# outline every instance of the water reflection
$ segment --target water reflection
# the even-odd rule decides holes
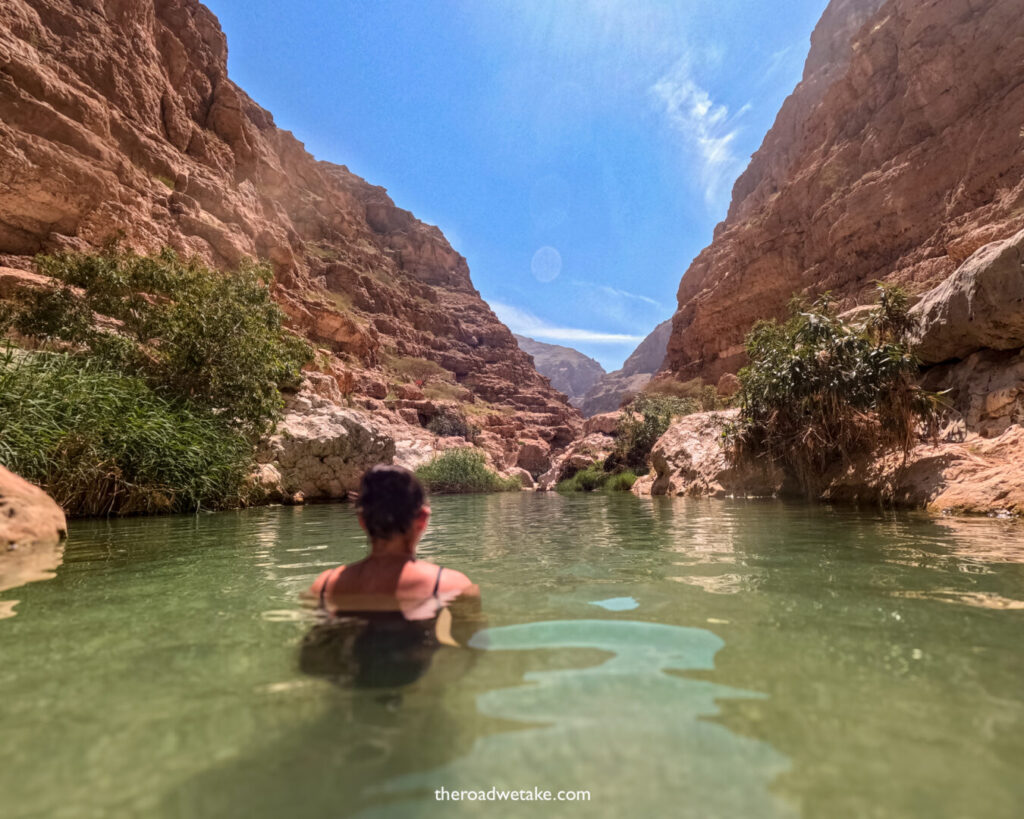
[[[524,494],[434,498],[435,527],[423,545],[423,556],[465,571],[481,585],[492,628],[469,648],[431,647],[431,659],[395,685],[364,687],[362,680],[383,678],[322,655],[300,672],[304,637],[328,653],[337,649],[295,601],[322,568],[359,559],[366,543],[350,506],[292,507],[196,516],[77,523],[56,580],[19,587],[18,617],[0,622],[0,812],[5,816],[320,817],[367,812],[390,816],[454,813],[465,807],[433,802],[433,786],[544,785],[591,789],[595,798],[575,814],[764,816],[800,808],[807,817],[1018,817],[1024,800],[1024,659],[1021,610],[972,604],[1024,600],[1024,527],[1011,521],[965,521],[782,504]],[[475,813],[505,816],[507,806],[477,806]],[[467,642],[453,618],[453,642]],[[534,804],[530,816],[558,814]]]
[[[405,611],[396,600],[394,609],[367,611],[328,618],[314,626],[304,637],[299,654],[299,668],[305,674],[326,679],[337,685],[358,688],[392,688],[410,685],[424,676],[430,668],[435,655],[442,646],[459,647],[456,636],[465,643],[482,623],[476,601],[456,600],[446,605],[431,597],[432,611],[427,611],[424,604]],[[459,652],[460,667],[463,672],[470,667],[473,652]]]
[[[59,543],[25,544],[14,550],[7,550],[4,546],[4,553],[0,555],[0,593],[33,582],[55,578],[56,569],[61,565],[64,553],[64,542]],[[18,600],[0,600],[0,619],[14,616]]]
[[[772,794],[769,787],[788,762],[766,742],[745,738],[708,719],[719,712],[716,700],[757,698],[761,695],[679,674],[714,668],[713,658],[724,641],[703,629],[621,620],[574,620],[523,624],[483,630],[469,644],[489,652],[598,651],[602,659],[587,667],[544,669],[525,673],[519,685],[486,691],[476,698],[479,713],[520,727],[480,738],[466,755],[428,771],[393,778],[376,789],[388,806],[362,812],[361,816],[477,814],[489,807],[469,802],[437,802],[433,794],[438,788],[476,790],[498,789],[591,790],[591,800],[581,813],[581,805],[550,803],[543,806],[544,816],[573,815],[602,816],[663,815],[668,804],[673,816],[794,816],[795,808]],[[500,815],[537,815],[540,805],[504,803]]]

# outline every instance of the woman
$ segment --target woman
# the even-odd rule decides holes
[[[370,554],[362,560],[323,572],[312,584],[310,592],[327,614],[341,615],[400,610],[407,620],[433,618],[443,606],[458,597],[479,597],[479,589],[461,572],[416,559],[416,547],[428,523],[431,510],[427,505],[423,487],[412,473],[402,467],[378,464],[363,474],[358,502],[358,520],[370,539]]]
[[[300,650],[300,667],[309,674],[360,687],[400,686],[416,681],[426,672],[436,651],[443,645],[460,645],[453,636],[453,617],[447,605],[457,600],[456,635],[463,643],[479,626],[479,589],[463,573],[415,559],[416,546],[428,523],[430,512],[423,488],[411,472],[398,466],[378,465],[364,473],[358,502],[359,522],[370,538],[370,554],[363,560],[322,572],[308,592],[330,619],[310,630]]]

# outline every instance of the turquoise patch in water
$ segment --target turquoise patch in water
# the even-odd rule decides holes
[[[611,611],[627,611],[635,609],[639,607],[639,603],[632,597],[618,597],[600,601],[593,601],[589,604]]]

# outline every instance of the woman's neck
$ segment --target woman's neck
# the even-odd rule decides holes
[[[403,540],[396,539],[387,541],[376,541],[371,544],[371,551],[369,557],[374,558],[411,560],[415,560],[415,550],[410,548],[409,544]]]

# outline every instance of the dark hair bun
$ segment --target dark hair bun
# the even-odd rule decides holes
[[[358,507],[371,539],[386,538],[409,531],[417,515],[425,505],[425,491],[412,472],[400,466],[380,464],[368,469],[362,476]]]

